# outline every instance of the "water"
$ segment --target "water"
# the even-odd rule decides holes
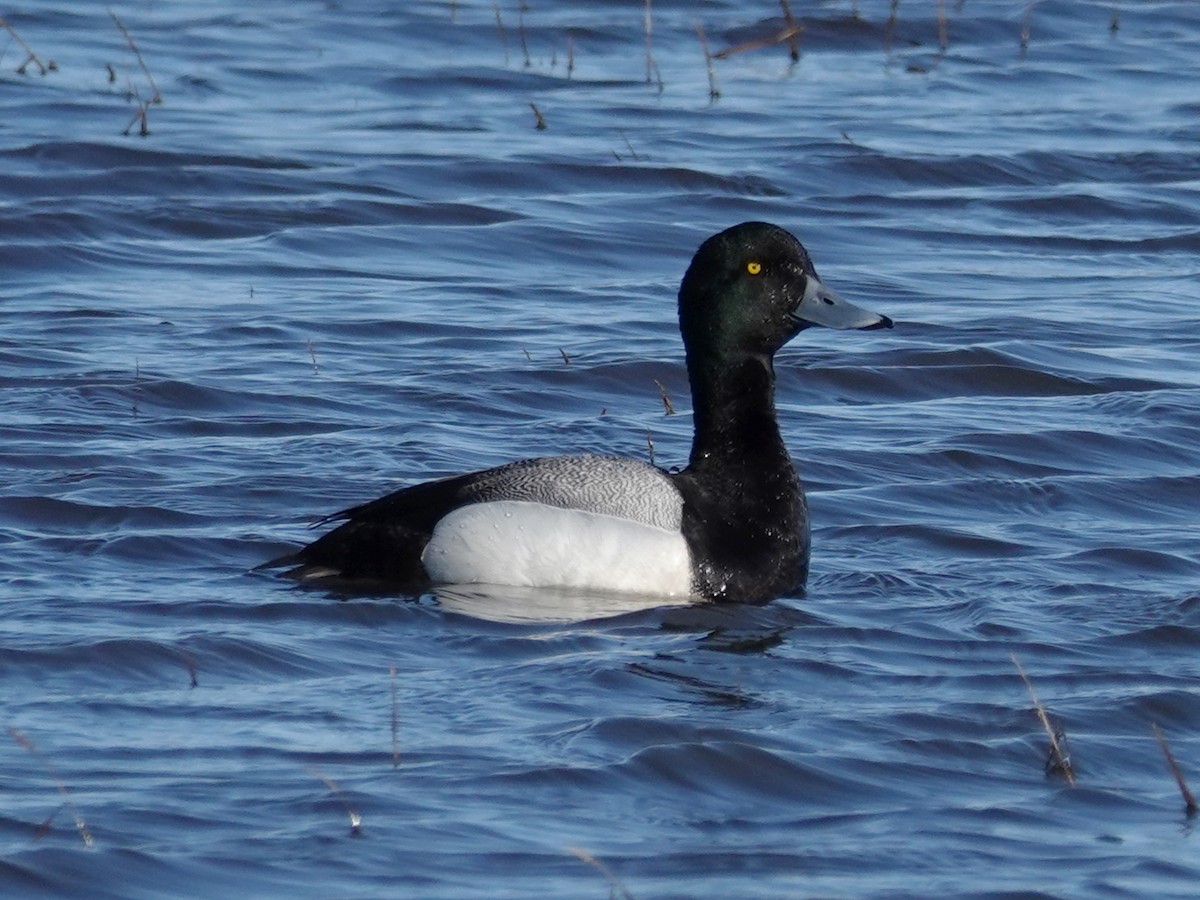
[[[1195,83],[1200,7],[1188,2],[948,3],[948,50],[939,56],[937,4],[903,3],[891,34],[884,0],[791,4],[806,26],[796,65],[780,45],[715,60],[715,103],[694,28],[698,16],[714,51],[779,29],[775,4],[656,2],[649,86],[640,3],[531,4],[521,23],[516,4],[481,3],[124,3],[117,8],[164,98],[148,108],[149,137],[120,134],[153,89],[103,6],[58,0],[4,12],[21,37],[57,72],[15,74],[25,54],[11,41],[0,58],[0,677],[2,692],[0,882],[6,895],[456,897],[1191,896],[1200,873],[1194,828],[1150,728],[1158,722],[1192,787],[1200,788],[1200,425],[1196,285],[1200,222]],[[246,571],[308,538],[313,518],[402,484],[549,452],[619,452],[675,466],[685,460],[692,426],[672,303],[680,274],[703,236],[751,217],[781,223],[803,238],[828,284],[899,323],[893,332],[806,332],[778,358],[782,430],[809,488],[815,546],[809,592],[760,607],[669,607],[536,592],[340,599]],[[1077,785],[1045,770],[1048,743],[1013,655],[1067,739]],[[679,413],[666,417],[658,381]]]

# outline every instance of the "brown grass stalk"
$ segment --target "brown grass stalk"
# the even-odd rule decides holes
[[[653,379],[660,392],[661,399],[663,403],[665,411],[665,415],[675,415],[675,410],[666,389],[659,380]]]
[[[537,106],[531,101],[529,105],[535,116],[535,128],[538,130],[546,130],[547,126],[545,119]]]
[[[791,11],[787,0],[780,0],[780,4],[784,17],[787,29],[797,28],[797,35],[788,40],[789,48],[789,54],[792,62],[798,62],[800,58],[799,43],[797,39],[799,32],[802,28],[795,20]]]
[[[714,69],[712,64],[713,56],[710,51],[707,39],[702,24],[697,17],[695,24],[695,29],[703,52],[705,57],[709,87],[709,92],[710,100],[715,100],[719,98],[720,92],[717,86],[716,82]]]
[[[1027,52],[1031,34],[1031,23],[1033,10],[1036,0],[1027,0],[1023,17],[1020,33],[1020,53],[1022,60]]]
[[[611,896],[619,897],[623,900],[634,900],[633,896],[612,869],[594,856],[581,848],[573,847],[568,847],[566,851],[598,871],[608,880]]]
[[[41,754],[31,740],[22,731],[10,726],[7,730],[12,739],[41,763],[63,800],[63,804],[72,814],[76,828],[85,846],[91,848],[94,844],[94,839],[85,821],[74,803],[66,786],[48,759]],[[57,808],[37,829],[36,836],[40,838],[46,834],[54,817],[57,813]]]
[[[157,85],[138,47],[129,32],[114,12],[109,8],[110,16],[125,39],[129,48],[134,54],[141,69],[154,93],[148,103],[157,104],[162,102],[162,97]],[[149,132],[143,131],[143,135]],[[143,125],[145,119],[143,115]]]
[[[1076,780],[1074,771],[1068,755],[1064,750],[1059,737],[1060,733],[1053,726],[1045,709],[1038,699],[1031,681],[1023,669],[1015,654],[1009,655],[1027,689],[1039,719],[1049,739],[1051,751],[1051,758],[1054,764],[1054,771],[1060,772],[1066,779],[1069,785],[1075,786]]]
[[[502,18],[499,3],[495,3],[494,6],[495,17],[497,28],[502,44],[504,51],[504,63],[506,67],[509,63],[510,59],[508,45],[507,33]]]
[[[654,71],[653,46],[652,5],[652,0],[645,0],[643,18],[643,24],[646,56],[645,63],[645,76],[646,84],[652,83],[652,76]]]
[[[399,726],[397,677],[397,670],[394,665],[389,668],[391,707],[391,748],[393,767],[398,769],[400,762],[400,757],[398,736]]]
[[[332,794],[342,805],[348,817],[350,825],[351,836],[361,836],[362,817],[355,811],[346,798],[345,794],[337,783],[315,769],[309,768],[307,770],[311,776],[323,782]]]
[[[532,64],[527,43],[524,19],[524,15],[528,8],[523,1],[518,8],[518,35],[519,41],[524,57],[524,68],[530,68]]]
[[[24,75],[28,66],[31,62],[37,66],[41,75],[45,75],[48,70],[55,68],[52,61],[47,67],[4,18],[0,18],[0,24],[27,55],[25,60],[15,69],[16,73]]]
[[[1169,769],[1176,782],[1184,801],[1186,814],[1189,818],[1195,816],[1200,809],[1194,796],[1189,788],[1184,776],[1175,759],[1168,745],[1164,735],[1157,723],[1152,723],[1152,728],[1167,763]]]
[[[793,25],[785,28],[770,37],[746,42],[725,48],[713,54],[711,58],[718,59],[726,59],[737,54],[760,49],[787,41],[794,45],[795,38],[803,32],[803,26]],[[798,51],[794,51],[793,59],[798,59]]]
[[[886,24],[885,31],[884,45],[885,53],[890,55],[897,21],[899,4],[900,0],[891,0],[889,17]]]

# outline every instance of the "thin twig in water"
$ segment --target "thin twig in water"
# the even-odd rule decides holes
[[[651,466],[655,465],[654,444],[652,433],[647,429],[646,436],[649,458],[649,463]]]
[[[531,101],[529,105],[535,116],[535,128],[538,130],[546,130],[547,126],[545,119],[537,106]]]
[[[1152,727],[1168,766],[1178,786],[1185,803],[1185,813],[1189,818],[1195,816],[1200,809],[1194,796],[1190,790],[1182,773],[1166,741],[1165,737],[1157,723],[1152,723]]]
[[[524,57],[524,68],[530,68],[532,64],[527,44],[524,20],[524,15],[528,8],[526,4],[522,2],[519,8],[518,31],[519,41]]]
[[[41,762],[63,800],[63,806],[67,807],[72,813],[77,831],[86,847],[93,847],[94,840],[89,828],[74,804],[65,785],[49,761],[36,748],[32,741],[22,732],[11,726],[7,729],[11,738],[20,746]],[[57,811],[56,809],[39,827],[37,834],[42,837],[49,829],[49,825]]]
[[[627,135],[621,130],[620,134],[631,156],[634,161],[641,161],[642,159],[636,151],[629,140]],[[619,155],[617,159],[620,159]]]
[[[197,668],[193,656],[186,650],[181,650],[180,652],[189,675],[189,689],[195,689],[198,685],[198,677]]]
[[[643,20],[646,52],[646,84],[652,83],[652,75],[655,69],[653,58],[652,17],[652,0],[645,0]]]
[[[1023,60],[1026,55],[1031,35],[1031,23],[1033,8],[1037,0],[1027,0],[1020,33],[1020,55]]]
[[[567,65],[566,69],[568,78],[571,78],[574,70],[574,50],[573,37],[568,34],[567,43]]]
[[[673,405],[665,388],[660,381],[654,378],[654,382],[659,389],[662,401],[664,405],[665,415],[674,415],[675,411]]]
[[[707,40],[703,27],[698,17],[695,23],[695,29],[699,39],[705,58],[706,65],[709,84],[709,92],[710,100],[715,100],[719,98],[720,92],[716,85],[715,74],[712,62],[713,57],[709,50],[709,46]]]
[[[725,48],[713,54],[711,58],[720,59],[725,59],[736,54],[759,49],[787,41],[789,46],[790,56],[793,62],[800,60],[796,38],[803,32],[804,27],[795,21],[787,4],[787,0],[780,0],[785,19],[785,27],[771,36],[746,42]]]
[[[123,136],[128,136],[134,124],[140,122],[139,134],[143,137],[149,135],[148,122],[148,107],[146,103],[141,100],[140,95],[135,86],[131,85],[130,94],[137,104],[138,108],[130,122],[122,132]]]
[[[0,24],[18,44],[27,55],[25,60],[15,70],[17,74],[24,75],[28,66],[31,62],[37,66],[41,75],[45,75],[49,69],[56,68],[52,61],[49,67],[45,65],[5,19],[0,18]]]
[[[348,817],[352,836],[361,836],[361,830],[362,818],[350,805],[346,798],[344,793],[338,784],[315,769],[307,768],[309,774],[323,782],[338,801],[342,804]]]
[[[154,93],[148,103],[155,104],[162,102],[161,94],[152,75],[131,35],[123,24],[113,11],[109,9],[110,16],[126,40],[129,47],[134,54]]]
[[[389,669],[390,679],[391,707],[391,746],[393,767],[398,769],[400,762],[400,757],[398,739],[399,720],[397,686],[397,668],[393,665]]]
[[[497,2],[494,7],[496,23],[504,51],[504,63],[507,67],[510,61],[507,36],[505,27],[503,23],[499,4]]]
[[[310,354],[310,358],[312,363],[314,374],[319,374],[319,366],[315,354],[315,350],[311,339],[307,339],[307,348]]]
[[[784,16],[787,29],[797,29],[796,36],[802,27],[797,24],[790,9],[787,0],[780,0],[781,8]],[[798,41],[794,35],[789,41],[789,54],[792,62],[798,62],[800,58],[799,45]]]
[[[565,351],[562,348],[558,348],[565,365],[571,365],[572,362],[571,359]]]
[[[948,47],[948,24],[945,4],[945,0],[937,0],[938,31],[939,35],[939,56],[944,55]]]
[[[135,357],[135,381],[133,389],[132,414],[135,419],[139,414],[139,404],[141,392],[140,369],[140,360]]]
[[[1037,698],[1033,685],[1020,664],[1015,654],[1009,654],[1029,693],[1039,719],[1049,739],[1053,766],[1053,770],[1062,774],[1071,786],[1075,785],[1075,775],[1069,756],[1062,747],[1061,732],[1054,728],[1045,709]]]
[[[567,852],[599,871],[609,882],[611,896],[623,898],[623,900],[634,900],[632,895],[611,868],[583,849],[575,847],[567,847]]]
[[[886,24],[885,32],[884,47],[886,53],[890,56],[900,0],[891,0],[890,14]]]

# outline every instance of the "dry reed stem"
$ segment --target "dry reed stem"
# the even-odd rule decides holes
[[[76,828],[85,846],[91,848],[94,844],[94,839],[87,825],[72,799],[65,785],[48,759],[41,754],[30,739],[22,732],[11,726],[7,729],[12,739],[41,763],[63,800],[63,804],[72,814]],[[36,838],[44,836],[49,830],[50,824],[57,813],[57,808],[39,827],[35,833]]]
[[[784,28],[773,36],[743,43],[722,49],[711,56],[715,59],[726,59],[736,54],[760,49],[787,41],[794,46],[794,39],[801,34],[804,29],[802,25],[793,25]],[[798,59],[798,51],[794,51],[793,61]]]
[[[389,669],[390,681],[391,709],[391,747],[393,767],[398,769],[400,762],[398,738],[399,721],[397,687],[397,668],[393,665]]]
[[[654,378],[654,382],[657,386],[660,392],[661,399],[664,405],[665,415],[675,415],[675,410],[667,392],[665,388],[660,381]]]
[[[139,359],[135,357],[135,380],[133,389],[132,410],[133,417],[137,418],[139,414],[139,405],[141,394],[140,363]]]
[[[131,35],[116,14],[110,7],[109,12],[110,16],[126,40],[128,46],[134,54],[140,67],[154,92],[152,97],[148,102],[152,104],[162,103],[162,96],[152,75]],[[149,133],[144,131],[143,134]]]
[[[571,365],[572,361],[566,352],[560,346],[559,351],[565,365]]]
[[[852,136],[845,130],[841,130],[840,133],[844,140],[851,146],[861,151],[868,149],[861,144],[854,140]]]
[[[801,30],[803,26],[798,25],[794,18],[787,0],[780,0],[780,5],[785,19],[786,27],[789,29],[796,28]],[[793,37],[788,40],[789,46],[789,54],[792,62],[798,62],[800,58],[799,46],[797,38]]]
[[[1152,723],[1153,730],[1167,763],[1168,767],[1178,786],[1185,804],[1185,812],[1188,817],[1193,817],[1200,809],[1194,796],[1190,790],[1184,777],[1166,741],[1165,737],[1157,723]]]
[[[710,52],[706,36],[702,25],[698,17],[695,22],[695,29],[698,36],[705,59],[709,84],[709,91],[710,101],[718,99],[720,95],[716,82],[714,69],[712,63],[713,56]]]
[[[140,122],[139,135],[143,137],[148,136],[150,133],[148,126],[148,107],[137,97],[138,109],[129,123],[122,132],[122,136],[128,136],[134,125]]]
[[[344,793],[338,784],[320,772],[308,766],[306,769],[311,776],[318,779],[324,783],[331,793],[342,805],[348,817],[350,825],[351,836],[361,836],[362,817],[353,809],[347,800]]]
[[[642,161],[642,157],[635,150],[627,135],[622,131],[618,131],[629,152],[631,157],[636,162]],[[614,155],[617,156],[618,161],[621,161],[621,157],[614,151]]]
[[[44,75],[49,71],[57,68],[52,60],[47,66],[40,59],[17,33],[13,27],[4,19],[0,17],[0,24],[27,55],[25,60],[15,70],[17,74],[24,75],[26,69],[31,62],[39,68],[39,74]]]
[[[884,46],[885,52],[890,55],[898,13],[898,8],[900,0],[891,0],[890,11],[885,30]]]
[[[319,366],[315,354],[315,350],[311,339],[307,339],[307,348],[309,352],[314,374],[319,374]]]
[[[524,20],[524,15],[528,8],[526,4],[522,2],[518,10],[519,17],[518,22],[518,33],[519,41],[524,57],[524,68],[530,68],[532,64],[527,44]]]
[[[655,465],[654,444],[652,434],[648,429],[646,432],[646,441],[648,450],[649,462],[651,466]]]
[[[634,900],[632,895],[611,868],[583,849],[575,847],[567,847],[567,851],[585,863],[593,867],[605,877],[609,883],[611,895],[620,897],[624,900]]]
[[[1054,761],[1056,770],[1062,773],[1071,787],[1075,786],[1076,779],[1069,757],[1063,750],[1059,740],[1058,734],[1050,722],[1048,714],[1038,699],[1031,681],[1023,669],[1015,654],[1010,653],[1010,657],[1026,687],[1033,703],[1039,719],[1049,739],[1051,750],[1051,756]]]
[[[495,18],[499,35],[501,40],[504,51],[504,63],[506,67],[509,63],[510,59],[508,46],[507,33],[504,25],[502,19],[499,3],[494,3]]]
[[[646,84],[651,84],[655,66],[653,58],[652,17],[652,0],[645,0],[643,19],[646,55]]]
[[[531,101],[529,105],[535,116],[535,126],[536,130],[546,130],[547,126],[545,119],[537,106]]]
[[[181,649],[180,652],[189,675],[189,688],[192,689],[198,687],[198,674],[196,665],[193,656],[186,650]]]

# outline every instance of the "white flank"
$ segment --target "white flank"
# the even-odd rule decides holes
[[[443,584],[489,584],[540,587],[560,587],[684,596],[691,592],[691,560],[682,533],[612,516],[524,501],[495,501],[468,505],[451,512],[438,523],[421,559],[432,581]]]

